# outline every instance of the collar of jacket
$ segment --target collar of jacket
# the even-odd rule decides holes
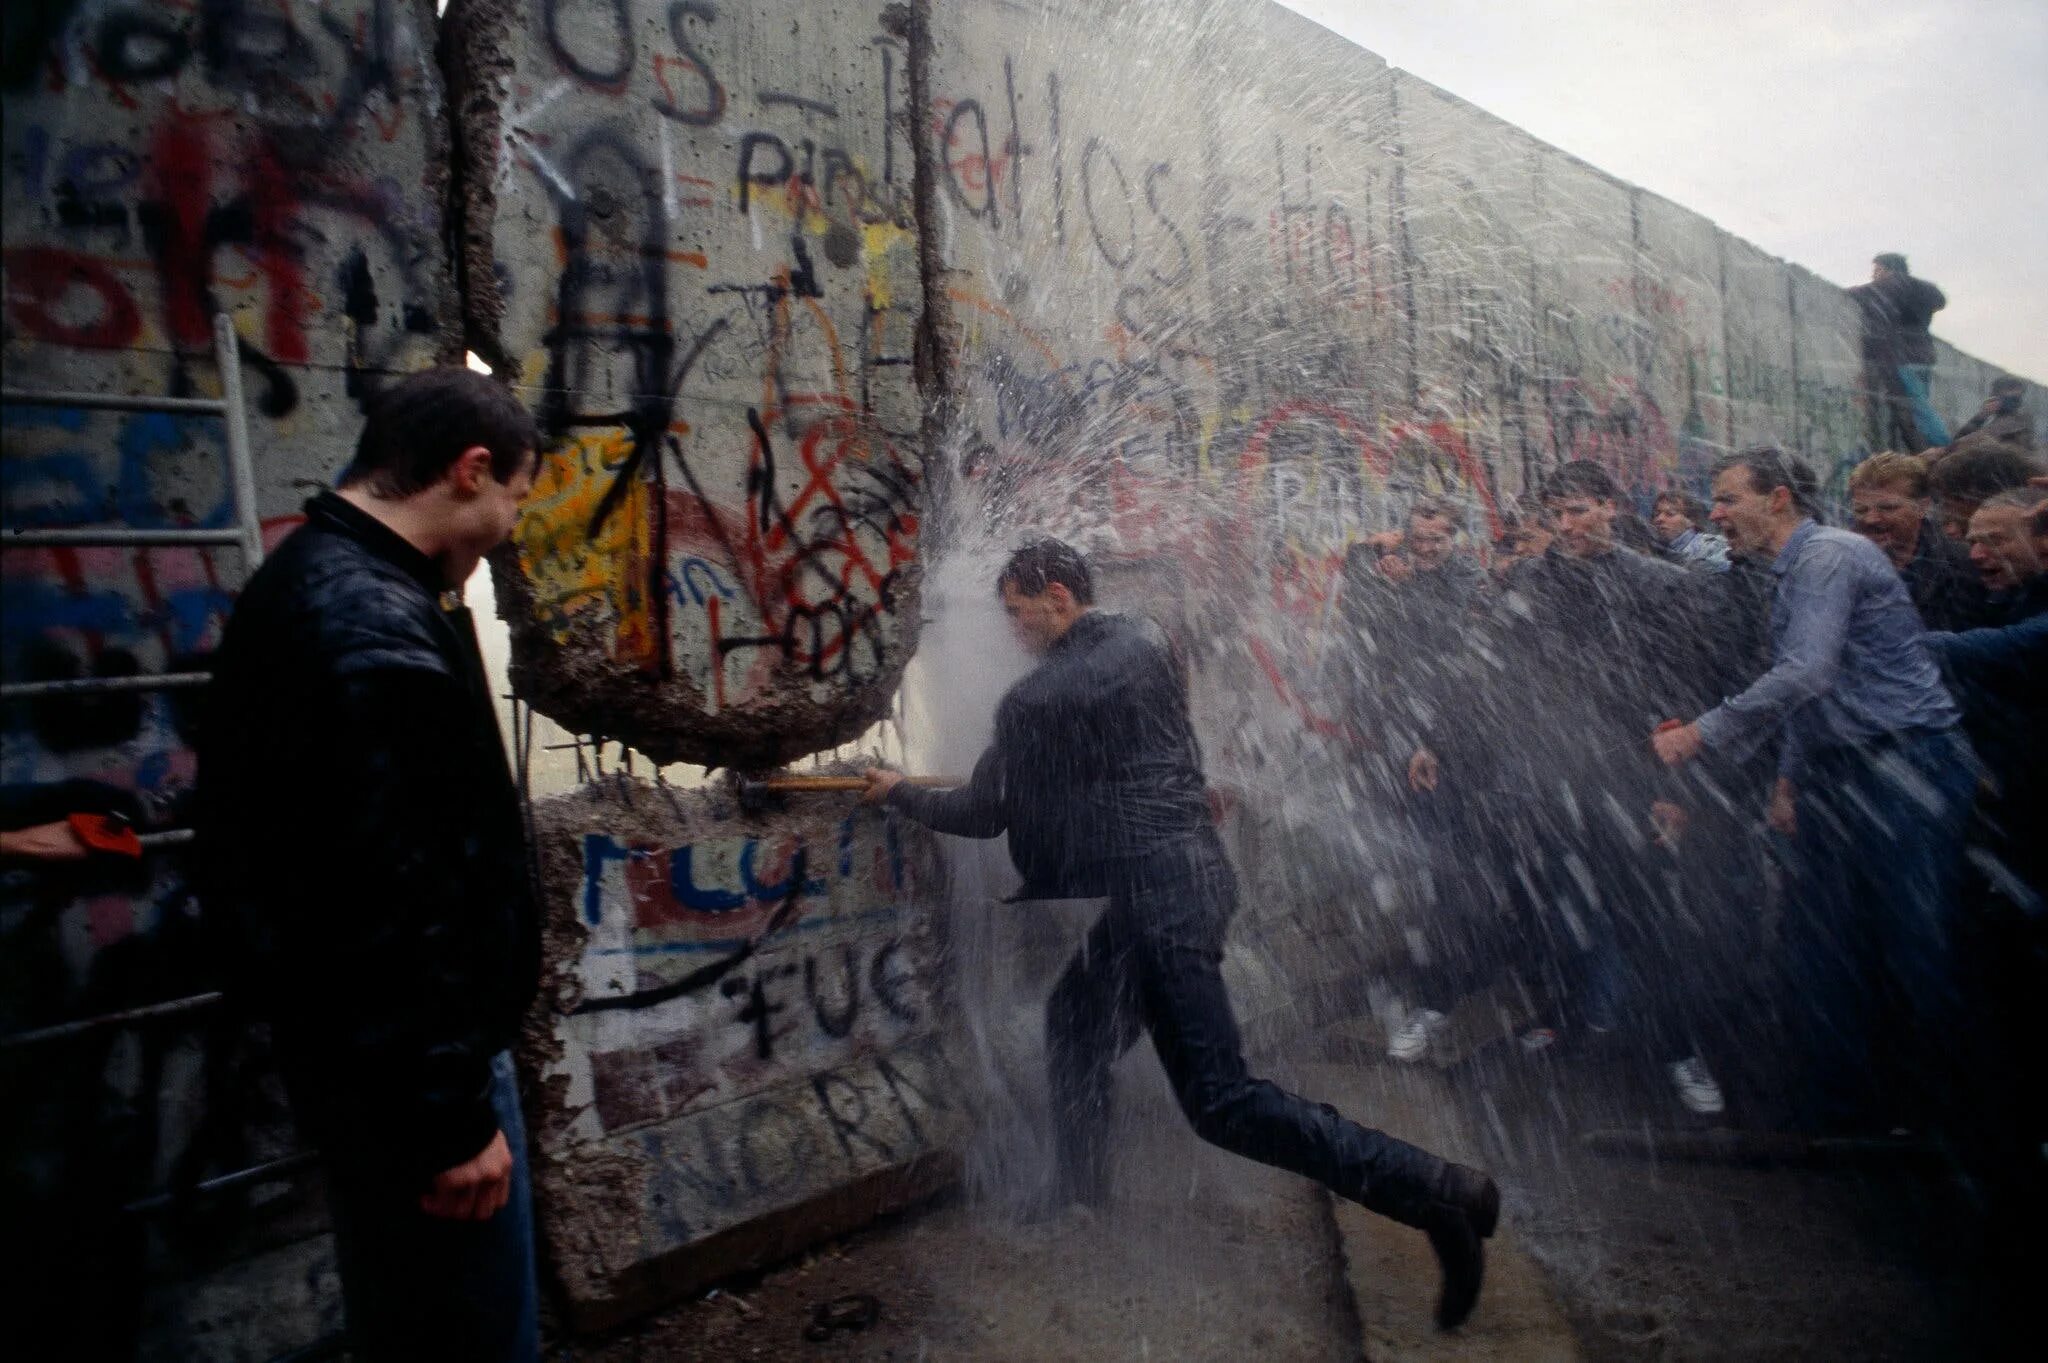
[[[326,491],[305,503],[307,521],[355,541],[373,554],[399,568],[417,580],[430,597],[440,600],[450,591],[445,573],[437,562],[376,518],[334,492]]]
[[[1087,644],[1098,638],[1108,626],[1108,618],[1098,609],[1090,608],[1077,618],[1062,635],[1047,648],[1047,656],[1052,656]]]
[[[2002,597],[1993,598],[1995,604],[2004,611],[2008,620],[2015,622],[2048,612],[2048,570],[2027,579]]]

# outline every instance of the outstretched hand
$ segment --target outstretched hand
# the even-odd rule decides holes
[[[1658,758],[1667,766],[1677,767],[1697,757],[1705,746],[1696,723],[1672,725],[1667,723],[1652,734],[1651,744]]]

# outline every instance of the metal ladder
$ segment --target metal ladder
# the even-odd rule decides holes
[[[146,530],[122,527],[48,530],[0,529],[0,549],[78,547],[224,547],[240,549],[245,580],[260,566],[264,552],[245,409],[238,340],[230,315],[217,313],[213,321],[213,350],[222,381],[219,399],[64,392],[0,388],[0,404],[215,417],[224,420],[235,516],[233,528]],[[153,1024],[159,1019],[212,1010],[223,1001],[223,993],[211,991],[0,1036],[0,1053],[67,1041],[98,1032]],[[170,1209],[186,1199],[207,1196],[249,1184],[291,1178],[312,1167],[317,1156],[305,1150],[137,1199],[121,1209],[131,1215],[151,1215]],[[138,676],[0,684],[0,702],[60,695],[200,688],[211,682],[210,672],[187,671]],[[341,1337],[334,1334],[280,1356],[301,1363],[331,1355],[341,1348]],[[140,835],[145,852],[192,842],[194,830],[178,829]]]
[[[0,389],[0,405],[23,405],[220,417],[225,421],[236,518],[235,528],[142,530],[127,528],[43,530],[0,529],[0,548],[59,547],[240,547],[246,572],[253,573],[263,557],[261,523],[256,504],[253,467],[243,401],[238,339],[229,316],[219,313],[213,323],[214,351],[221,375],[222,398],[212,399]],[[0,684],[0,701],[59,694],[152,690],[205,685],[211,678],[201,671],[137,676]]]
[[[0,404],[218,417],[224,419],[236,522],[233,528],[145,530],[121,527],[46,530],[0,529],[0,549],[52,547],[232,547],[241,550],[246,575],[253,573],[263,557],[262,533],[244,405],[238,339],[230,316],[218,313],[213,320],[214,355],[221,375],[222,396],[218,399],[162,397],[112,393],[65,392],[0,388]],[[127,677],[93,678],[0,684],[0,702],[59,695],[144,691],[204,687],[211,679],[209,672],[189,671]],[[96,1031],[211,1007],[223,997],[216,991],[0,1037],[0,1052],[55,1041]],[[191,829],[174,829],[139,836],[145,851],[191,842]]]

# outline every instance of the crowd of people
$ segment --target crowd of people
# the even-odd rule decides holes
[[[1521,1045],[1624,1048],[1655,1061],[1685,1110],[1707,1119],[1727,1111],[1729,1066],[1765,1063],[1780,1073],[1742,1088],[1780,1097],[1734,1116],[1815,1134],[1914,1132],[1940,1140],[1999,1176],[2040,1162],[2048,1108],[2008,1067],[2047,1043],[2033,997],[2048,981],[2048,804],[2048,478],[2010,384],[2000,382],[1979,421],[1942,448],[1870,456],[1849,478],[1848,527],[1832,527],[1812,470],[1775,446],[1745,448],[1714,467],[1711,508],[1675,487],[1639,504],[1592,462],[1561,465],[1481,553],[1460,505],[1427,496],[1409,506],[1404,528],[1357,544],[1342,567],[1330,683],[1370,793],[1408,820],[1428,866],[1387,1053],[1411,1063],[1430,1054],[1456,1002],[1505,972],[1518,976],[1538,1005]],[[1706,958],[1715,953],[1769,964],[1772,1023],[1762,1026]],[[1777,1040],[1766,1062],[1749,1042],[1760,1029]]]

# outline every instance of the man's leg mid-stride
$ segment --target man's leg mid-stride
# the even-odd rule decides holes
[[[1048,1001],[1046,1016],[1047,1055],[1057,1161],[1057,1182],[1053,1200],[1101,1208],[1109,1198],[1107,1138],[1113,1102],[1112,1067],[1138,1035],[1137,1004],[1132,992],[1128,950],[1117,938],[1109,913],[1094,925],[1063,973]]]
[[[1232,906],[1228,864],[1189,883],[1141,891],[1112,905],[1111,916],[1130,915],[1130,969],[1145,1022],[1181,1107],[1197,1134],[1225,1150],[1306,1176],[1381,1215],[1427,1232],[1445,1277],[1436,1317],[1445,1329],[1463,1322],[1477,1301],[1483,1274],[1482,1240],[1492,1234],[1498,1219],[1498,1192],[1490,1177],[1347,1119],[1327,1104],[1313,1104],[1267,1081],[1250,1077],[1242,1055],[1241,1038],[1220,972],[1223,938]]]

